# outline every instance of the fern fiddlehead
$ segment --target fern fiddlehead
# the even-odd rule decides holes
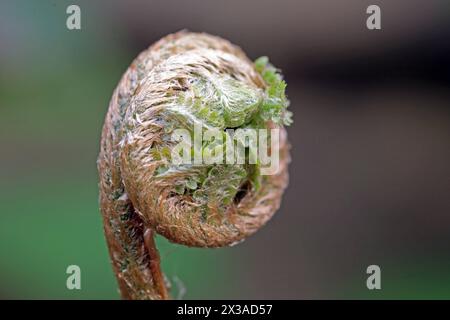
[[[98,165],[100,180],[100,202],[108,248],[122,297],[126,299],[168,299],[167,287],[160,268],[159,257],[154,241],[155,232],[175,243],[198,247],[220,247],[237,243],[255,232],[268,221],[278,208],[288,181],[289,146],[284,126],[290,124],[290,113],[286,110],[288,103],[285,94],[286,85],[277,70],[263,57],[252,63],[240,48],[221,38],[202,33],[192,33],[183,31],[165,37],[140,54],[126,71],[113,94],[103,128]],[[260,175],[260,162],[251,164],[241,163],[221,164],[213,163],[173,164],[172,157],[175,145],[171,137],[177,128],[184,128],[191,134],[196,125],[219,130],[224,140],[202,142],[199,152],[207,158],[206,149],[226,149],[224,141],[234,138],[228,129],[264,129],[279,128],[280,142],[277,150],[269,151],[279,153],[280,163],[277,172],[272,175]]]

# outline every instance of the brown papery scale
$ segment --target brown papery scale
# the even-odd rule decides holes
[[[284,126],[290,123],[284,91],[285,84],[276,69],[263,59],[252,63],[240,48],[221,38],[203,33],[192,33],[183,31],[162,38],[138,56],[124,74],[113,94],[103,128],[98,165],[100,180],[100,202],[105,234],[114,271],[118,281],[122,299],[169,299],[166,282],[160,268],[160,262],[154,239],[156,234],[160,234],[172,242],[193,247],[222,247],[238,243],[261,228],[279,208],[282,195],[288,181],[289,146]],[[172,165],[169,154],[174,145],[169,138],[175,128],[191,128],[197,122],[225,133],[229,128],[280,128],[279,150],[269,150],[280,154],[279,169],[274,175],[259,175],[259,165],[235,165],[223,164],[188,166]]]

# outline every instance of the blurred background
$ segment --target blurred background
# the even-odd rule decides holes
[[[126,68],[138,53],[166,34],[186,29],[219,35],[241,46],[252,60],[266,54],[285,76],[295,122],[289,129],[292,152],[289,187],[280,210],[265,228],[237,247],[221,249],[189,249],[158,238],[164,269],[175,288],[175,297],[183,286],[187,291],[183,298],[309,299],[450,298],[450,2],[443,0],[388,0],[222,1],[189,0],[127,1],[0,1],[0,298],[119,299],[104,239],[98,201],[96,161],[102,124],[112,92]],[[66,267],[72,264],[80,265],[82,274],[82,290],[66,290]],[[369,291],[366,287],[366,267],[372,264],[381,266],[382,290]],[[371,3],[381,6],[381,30],[370,31],[366,27],[366,9]],[[81,30],[66,29],[66,7],[75,3],[81,7]]]

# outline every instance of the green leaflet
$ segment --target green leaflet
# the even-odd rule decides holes
[[[224,133],[222,139],[218,140],[202,141],[201,154],[211,156],[211,150],[223,149],[223,156],[226,156],[225,138],[228,134],[225,129],[266,128],[268,120],[280,125],[290,125],[292,113],[287,110],[289,103],[285,93],[286,84],[278,70],[270,64],[267,57],[260,57],[255,62],[255,68],[261,75],[266,84],[266,90],[248,86],[228,75],[194,78],[190,80],[190,90],[179,92],[174,100],[174,104],[165,109],[165,113],[161,117],[164,122],[165,136],[169,137],[174,128],[187,128],[193,136],[193,124],[203,124],[206,129],[214,128]],[[170,163],[170,148],[166,144],[169,138],[164,138],[163,146],[156,146],[150,150],[154,160],[165,160],[165,164],[159,167],[155,172],[155,178],[163,178],[171,176],[176,176],[178,180],[174,186],[174,191],[178,194],[190,197],[202,206],[204,213],[208,214],[208,207],[216,207],[221,212],[234,201],[240,190],[256,192],[263,182],[264,177],[260,175],[259,161],[255,164],[210,164],[174,165]],[[248,147],[246,151],[248,156],[250,151]]]
[[[243,166],[237,165],[219,165],[211,167],[206,178],[202,184],[201,189],[195,191],[193,195],[195,199],[201,202],[205,202],[216,205],[219,207],[229,205],[233,200],[240,186],[246,177],[247,173]]]
[[[212,77],[207,79],[199,78],[192,86],[193,94],[186,95],[182,94],[178,101],[182,109],[186,108],[193,112],[195,116],[206,122],[206,123],[219,129],[232,128],[237,128],[249,122],[258,110],[263,98],[263,94],[262,90],[256,89],[242,83],[224,74],[223,78]]]

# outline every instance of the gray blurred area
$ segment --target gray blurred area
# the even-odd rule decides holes
[[[83,27],[113,45],[94,53],[105,56],[116,47],[126,47],[128,54],[121,62],[121,71],[142,50],[164,35],[183,29],[202,31],[221,36],[241,46],[252,60],[264,54],[283,71],[288,85],[287,92],[294,115],[294,124],[288,129],[291,146],[290,184],[280,210],[263,229],[243,243],[223,250],[229,255],[230,275],[224,284],[229,290],[211,290],[207,298],[259,299],[370,298],[450,298],[450,18],[450,3],[446,1],[400,0],[396,1],[336,0],[226,1],[142,1],[106,1],[102,3],[75,1],[86,8]],[[375,292],[366,289],[366,267],[372,264],[380,265],[382,272],[382,291]],[[382,12],[382,30],[370,31],[366,28],[366,7],[371,4],[380,5]],[[8,55],[14,55],[13,48],[8,48]]]

